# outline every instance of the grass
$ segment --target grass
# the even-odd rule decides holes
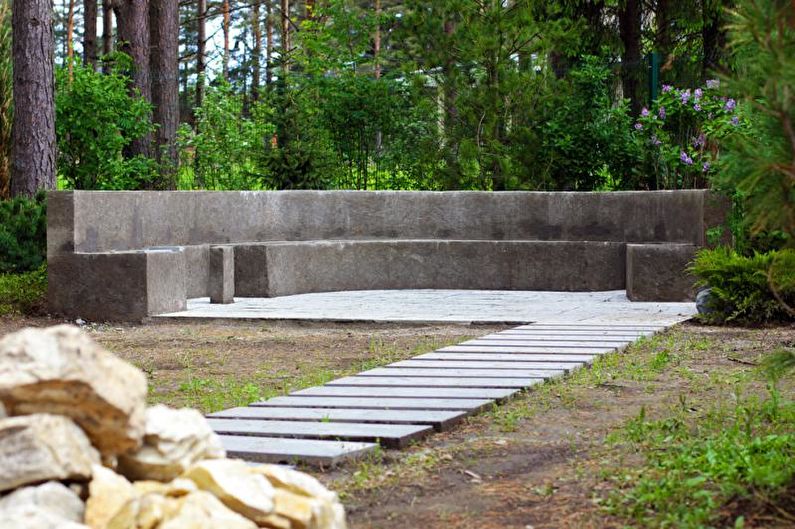
[[[0,316],[19,314],[34,314],[43,310],[46,304],[47,278],[46,265],[37,270],[30,272],[18,274],[0,274]]]

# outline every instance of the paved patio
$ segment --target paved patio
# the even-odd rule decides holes
[[[546,323],[621,323],[669,325],[688,319],[696,313],[695,303],[630,302],[623,291],[591,292],[487,291],[465,290],[410,290],[388,291],[375,290],[305,294],[272,298],[236,298],[235,303],[226,305],[210,304],[209,298],[190,299],[186,311],[161,315],[156,318],[171,318],[262,319],[336,321],[496,323],[520,324],[533,322]]]

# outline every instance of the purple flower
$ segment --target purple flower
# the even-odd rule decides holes
[[[720,83],[719,79],[711,79],[706,81],[706,87],[709,89],[715,89],[719,88],[720,84]]]
[[[662,144],[662,142],[658,139],[656,135],[652,135],[650,139],[650,143],[655,146],[658,146]]]
[[[649,111],[648,108],[644,107],[643,107],[641,112],[641,116],[646,117],[650,116],[649,115]]]
[[[671,85],[663,84],[662,88],[662,92],[665,93],[670,92],[673,88]]]
[[[695,103],[693,107],[696,112],[699,112],[703,109],[702,108],[699,103]]]
[[[639,131],[643,129],[643,125],[642,124],[638,122],[637,124],[636,122],[634,126],[635,130]]]
[[[680,161],[686,164],[686,165],[690,165],[694,164],[692,159],[685,151],[681,151],[680,156]]]
[[[702,95],[703,97],[703,92],[700,88],[696,88],[694,92],[694,99],[697,100],[701,99]]]
[[[728,99],[725,104],[724,107],[725,110],[730,112],[734,110],[736,106],[736,101],[733,99]]]
[[[733,116],[731,120],[731,124],[734,126],[738,126],[739,124],[739,119],[737,115]]]
[[[666,118],[666,112],[665,107],[663,107],[661,106],[658,111],[658,115],[661,120],[665,120]]]
[[[688,89],[681,92],[680,95],[681,102],[684,104],[688,102],[690,98],[691,94],[689,89]]]
[[[702,132],[698,137],[694,138],[692,143],[695,148],[698,148],[706,144],[706,138],[705,136]]]
[[[709,171],[710,167],[710,163],[708,162],[704,162],[702,166],[702,171],[705,173]]]

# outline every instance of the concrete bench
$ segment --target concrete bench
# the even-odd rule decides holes
[[[189,298],[210,296],[216,302],[229,302],[231,297],[268,297],[320,291],[417,288],[588,291],[627,289],[631,300],[681,300],[691,295],[682,269],[696,249],[706,244],[706,229],[723,223],[726,204],[704,191],[593,193],[473,192],[51,192],[48,198],[48,240],[49,302],[53,312],[99,320],[139,320],[151,315],[184,309]]]

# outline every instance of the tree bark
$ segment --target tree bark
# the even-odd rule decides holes
[[[75,0],[69,0],[68,5],[68,10],[66,34],[65,36],[67,52],[66,56],[67,62],[68,75],[70,82],[73,78],[74,56],[74,22]]]
[[[271,0],[266,0],[265,4],[266,6],[266,82],[269,86],[272,82],[272,69],[274,40],[274,27]]]
[[[156,0],[149,5],[150,33],[150,65],[152,89],[153,122],[158,125],[154,140],[155,156],[159,163],[161,177],[155,186],[161,189],[174,189],[176,185],[176,173],[178,162],[178,155],[176,145],[176,135],[179,122],[179,74],[178,70],[179,0]]]
[[[261,81],[261,62],[262,36],[260,18],[260,6],[258,2],[252,5],[251,20],[253,37],[252,60],[252,75],[251,98],[254,102],[258,100]]]
[[[229,76],[230,50],[230,25],[231,21],[230,12],[230,4],[229,0],[223,0],[222,8],[223,14],[223,28],[224,44],[223,67],[223,76],[224,80],[228,80]]]
[[[705,79],[713,72],[719,69],[722,65],[726,43],[726,31],[722,28],[721,21],[721,15],[722,7],[706,0],[702,0],[702,17],[703,21],[702,26],[703,51],[702,70],[702,78]]]
[[[630,111],[633,116],[639,115],[642,104],[641,97],[642,77],[641,22],[641,7],[640,0],[625,0],[619,10],[619,33],[623,45],[622,66],[621,71],[622,85],[624,97],[630,99]]]
[[[197,46],[196,69],[197,74],[196,89],[196,96],[195,105],[197,109],[202,106],[204,95],[204,90],[206,63],[205,51],[206,47],[206,24],[207,0],[197,0],[197,22],[198,26],[197,37]]]
[[[84,0],[83,7],[83,16],[84,20],[83,27],[84,31],[83,38],[83,60],[85,65],[90,65],[92,68],[96,68],[97,58],[97,0]]]
[[[133,71],[131,77],[131,89],[147,101],[151,102],[151,90],[149,66],[149,43],[148,0],[115,0],[114,4],[117,14],[118,37],[120,42],[119,50],[131,56],[133,63]],[[133,141],[125,153],[130,156],[141,155],[150,156],[151,135],[147,135]]]
[[[11,196],[34,196],[39,189],[56,189],[56,150],[54,84],[54,39],[52,15],[53,9],[52,0],[27,0],[14,2],[12,19],[13,37],[13,97],[15,104],[12,132]]]
[[[103,34],[102,38],[103,44],[103,55],[107,56],[111,54],[113,50],[113,13],[112,0],[103,0],[102,7],[103,29]],[[107,65],[103,65],[103,71],[107,72]]]
[[[282,36],[281,51],[282,71],[285,78],[289,71],[289,63],[288,58],[290,50],[290,42],[289,11],[290,7],[289,0],[281,0],[281,24]]]

